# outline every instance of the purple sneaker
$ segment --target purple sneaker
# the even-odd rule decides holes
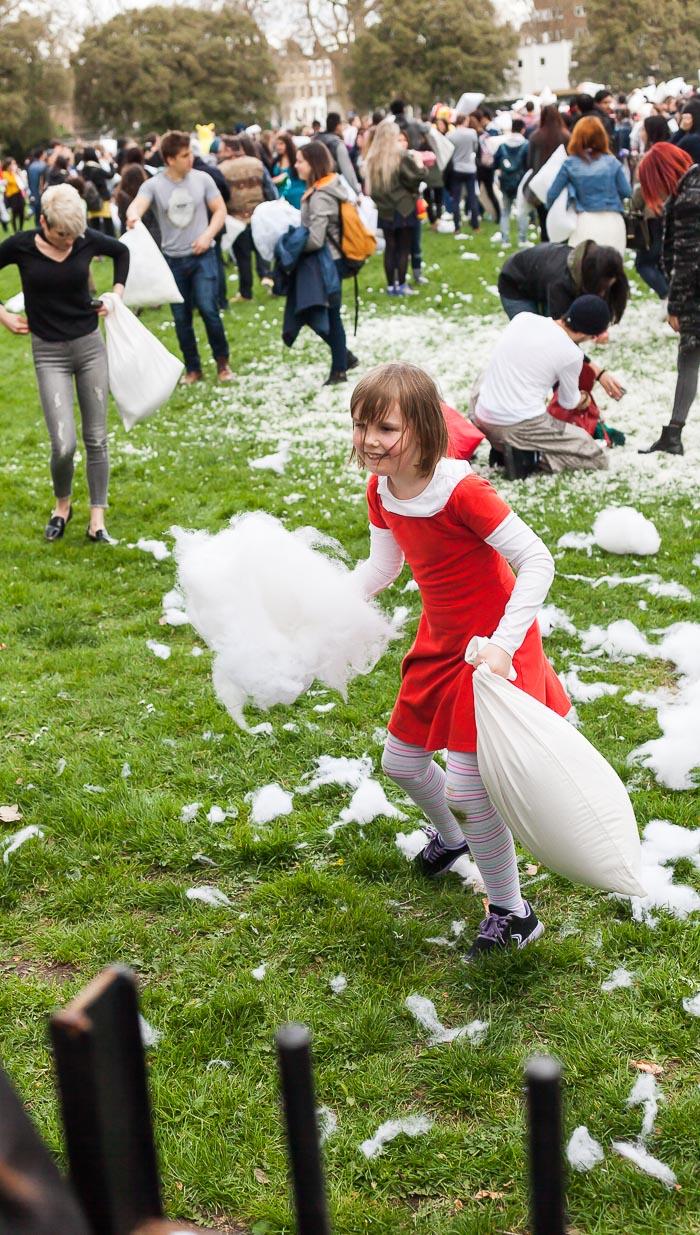
[[[425,829],[429,839],[427,844],[415,859],[416,868],[423,874],[430,878],[435,878],[447,873],[462,856],[468,855],[470,851],[467,843],[453,848],[447,847],[436,829],[429,827]]]
[[[499,948],[504,949],[511,947],[521,949],[538,939],[544,932],[544,925],[540,922],[531,906],[524,901],[527,912],[524,917],[500,910],[497,906],[489,906],[489,911],[485,919],[480,923],[477,935],[465,958],[468,963],[472,963],[485,953],[491,952]]]

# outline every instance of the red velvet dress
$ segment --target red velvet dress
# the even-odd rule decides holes
[[[401,688],[387,729],[397,738],[427,750],[446,749],[463,752],[476,751],[476,728],[472,682],[473,668],[464,662],[464,651],[474,635],[491,637],[498,626],[515,583],[515,575],[503,556],[484,542],[512,511],[486,480],[471,472],[458,482],[442,509],[428,517],[399,514],[383,506],[376,476],[371,477],[368,486],[369,521],[378,528],[389,529],[402,550],[421,592],[423,609],[415,642],[403,661]],[[572,705],[544,653],[536,620],[512,659],[517,678],[513,684],[564,716]]]

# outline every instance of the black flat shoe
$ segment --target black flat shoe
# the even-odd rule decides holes
[[[104,528],[100,528],[93,534],[88,526],[86,535],[89,540],[95,543],[111,543],[111,539],[112,539]]]
[[[50,541],[54,541],[62,538],[64,534],[66,525],[72,517],[72,505],[66,517],[55,515],[51,516],[46,526],[44,535],[46,540]]]

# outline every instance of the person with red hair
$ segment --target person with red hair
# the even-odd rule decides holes
[[[547,194],[546,205],[549,210],[563,190],[568,190],[569,200],[577,212],[577,222],[567,242],[572,248],[586,239],[594,239],[598,245],[614,247],[623,255],[626,247],[626,230],[623,215],[624,199],[629,198],[632,191],[628,178],[618,160],[611,152],[607,133],[600,120],[594,116],[584,116],[575,126],[568,145],[568,153]]]
[[[668,319],[671,326],[679,334],[678,375],[670,423],[662,428],[661,435],[644,453],[659,451],[679,455],[684,453],[681,435],[697,391],[700,368],[700,279],[698,275],[698,256],[700,252],[700,168],[686,151],[668,142],[656,142],[639,164],[639,182],[646,206],[658,217],[663,217],[663,241],[662,266],[669,280]]]

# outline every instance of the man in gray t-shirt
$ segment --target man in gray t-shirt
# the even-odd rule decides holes
[[[463,195],[466,190],[472,229],[478,232],[480,222],[477,192],[477,161],[478,135],[469,125],[468,117],[460,113],[456,119],[456,128],[447,134],[447,138],[455,148],[451,166],[450,189],[453,200],[453,216],[455,224],[455,234],[460,232],[460,211]]]
[[[189,134],[173,131],[162,136],[161,151],[166,167],[164,172],[145,182],[128,208],[126,217],[127,227],[134,227],[150,207],[154,210],[161,230],[163,254],[172,271],[183,302],[171,305],[178,339],[186,365],[185,384],[189,385],[203,378],[200,358],[193,326],[193,307],[197,308],[204,322],[220,381],[231,381],[233,377],[228,361],[229,349],[218,308],[218,273],[213,239],[225,225],[226,207],[214,180],[206,173],[193,170]]]

